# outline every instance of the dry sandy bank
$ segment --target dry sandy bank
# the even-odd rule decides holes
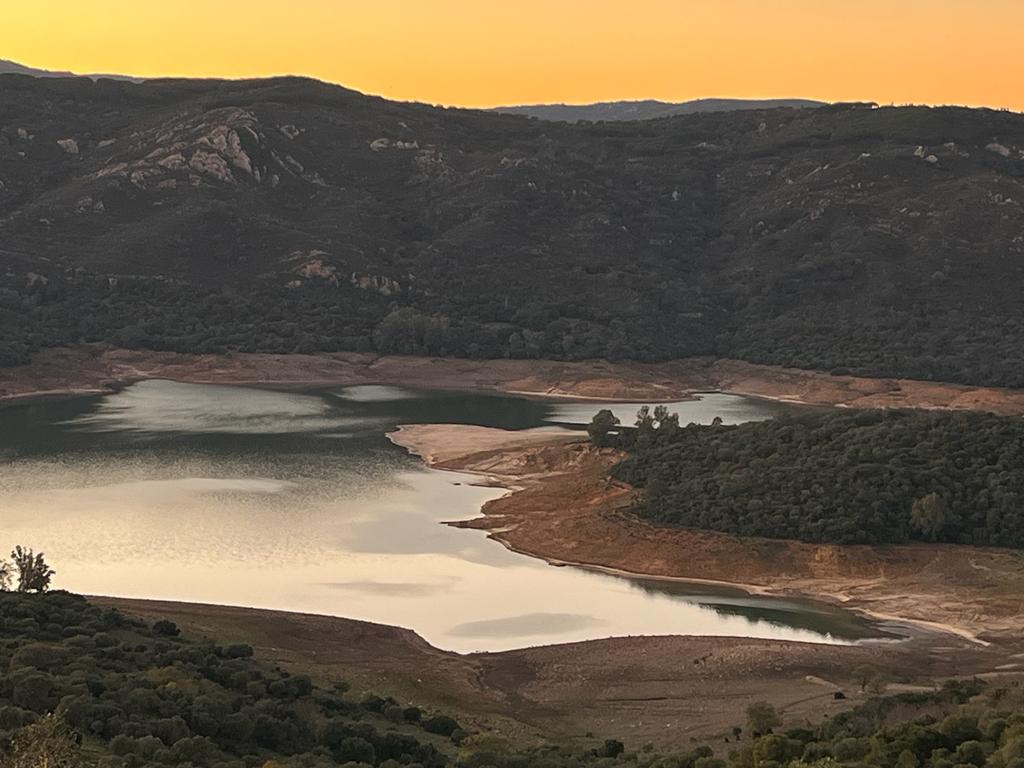
[[[539,396],[620,400],[679,400],[701,391],[720,391],[818,405],[853,407],[916,407],[990,410],[1008,414],[1024,414],[1024,391],[889,379],[870,379],[756,365],[736,361],[699,358],[657,364],[515,360],[466,360],[411,357],[384,357],[351,353],[308,355],[237,354],[221,355],[196,355],[87,347],[42,351],[29,365],[0,369],[0,401],[35,396],[108,392],[124,384],[148,378],[165,378],[184,382],[287,386],[386,384],[423,388],[510,392]]]

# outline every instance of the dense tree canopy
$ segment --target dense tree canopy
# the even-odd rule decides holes
[[[744,535],[796,539],[812,542],[890,544],[917,540],[1024,548],[1024,420],[979,413],[863,411],[813,414],[729,427],[719,425],[657,428],[641,418],[639,430],[624,433],[632,454],[615,470],[618,477],[647,490],[636,513],[657,522]]]
[[[190,352],[352,350],[474,357],[659,360],[702,355],[861,374],[1024,386],[1021,216],[1024,209],[1024,117],[987,110],[865,107],[857,105],[691,115],[634,123],[558,124],[514,116],[393,103],[304,79],[127,83],[36,79],[0,75],[0,365],[22,362],[37,348],[96,341],[127,347]]]

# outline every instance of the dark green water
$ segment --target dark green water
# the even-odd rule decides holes
[[[834,642],[878,635],[877,631],[851,614],[818,604],[752,597],[737,590],[614,576],[577,568],[558,568],[510,552],[476,532],[439,525],[443,521],[474,517],[482,504],[503,491],[472,486],[470,477],[428,470],[385,437],[402,423],[464,423],[518,430],[553,424],[584,424],[603,404],[542,402],[524,398],[364,387],[293,392],[149,381],[110,396],[25,404],[0,410],[0,549],[20,543],[45,551],[58,570],[57,585],[85,593],[231,604],[338,615],[410,627],[440,647],[462,651],[507,649],[535,644],[638,634],[713,634]],[[683,423],[764,419],[789,410],[789,406],[711,394],[702,400],[674,405]],[[637,408],[634,403],[618,409],[628,418]]]

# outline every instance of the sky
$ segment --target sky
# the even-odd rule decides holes
[[[24,3],[0,0],[0,57],[41,68],[154,76],[252,77],[285,74],[307,75],[389,98],[476,107],[545,102],[585,103],[594,101],[651,98],[673,101],[704,97],[784,97],[1004,107],[1024,112],[1024,44],[1024,0],[457,0],[88,0],[36,0]]]

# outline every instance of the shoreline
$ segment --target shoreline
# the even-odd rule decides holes
[[[893,624],[899,629],[954,635],[983,647],[991,645],[970,631],[950,625],[875,612],[860,606],[850,606],[832,595],[799,591],[777,590],[770,587],[740,581],[655,574],[592,562],[561,559],[518,547],[502,535],[501,529],[490,529],[487,537],[514,553],[542,561],[553,567],[570,567],[629,578],[660,582],[669,582],[735,589],[747,596],[784,599],[789,598],[808,601],[839,608],[866,620],[873,624]],[[397,429],[387,434],[389,441],[421,460],[429,469],[472,475],[486,479],[486,487],[499,488],[507,492],[502,498],[513,495],[525,489],[525,485],[511,477],[469,467],[458,469],[442,466],[435,456],[417,442],[403,442],[402,431],[409,432],[412,427],[448,425],[400,425]],[[876,642],[901,642],[913,639],[913,631],[902,634],[895,632],[891,638],[881,636],[852,641],[848,645]],[[482,507],[477,517],[463,520],[444,521],[442,525],[469,530],[487,514]],[[517,440],[509,443],[500,450],[523,448],[534,441]],[[562,435],[565,445],[583,441],[570,435]],[[558,435],[551,433],[552,443],[558,443]]]
[[[742,539],[712,532],[658,528],[621,514],[634,491],[603,480],[615,457],[594,451],[572,435],[550,441],[524,440],[515,433],[477,428],[472,440],[466,441],[459,425],[405,425],[389,435],[392,442],[404,447],[434,469],[481,475],[509,492],[485,504],[476,518],[449,522],[451,526],[481,530],[509,550],[557,566],[578,567],[627,577],[729,587],[753,596],[810,600],[851,612],[874,623],[890,623],[906,629],[911,637],[918,633],[946,635],[983,649],[1010,638],[1022,628],[1011,597],[992,596],[989,616],[980,608],[959,613],[950,606],[972,606],[977,596],[969,583],[959,598],[928,570],[950,559],[950,568],[975,568],[974,557],[986,556],[1020,567],[1019,552],[924,545],[885,548],[820,546],[779,540]],[[581,463],[589,463],[580,473],[588,476],[573,493],[561,494],[568,472],[577,472]],[[724,575],[735,562],[743,563],[758,579],[742,581]],[[847,557],[833,573],[818,574],[818,559]],[[444,444],[446,456],[432,455],[431,444]],[[752,556],[760,548],[767,548],[768,555]],[[596,531],[597,546],[586,538]],[[928,572],[929,576],[917,580],[918,572]]]
[[[922,636],[911,642],[840,645],[722,636],[643,635],[528,647],[499,653],[454,654],[434,647],[410,630],[336,617],[215,605],[103,597],[89,598],[103,608],[116,608],[147,621],[172,620],[184,631],[220,643],[243,642],[253,646],[260,660],[328,682],[345,679],[355,692],[394,696],[402,702],[450,713],[480,730],[515,738],[592,742],[592,733],[611,733],[637,744],[651,742],[668,749],[685,747],[693,737],[720,742],[743,717],[742,706],[753,699],[769,701],[794,724],[847,710],[871,697],[860,684],[857,669],[868,668],[890,680],[895,690],[931,690],[956,673],[983,674],[999,664],[993,653],[985,649],[953,648],[946,637]]]
[[[600,360],[572,362],[541,360],[476,360],[341,353],[302,355],[239,353],[204,355],[83,347],[43,350],[27,365],[0,369],[0,407],[42,399],[109,394],[144,379],[164,379],[186,383],[278,388],[383,385],[428,389],[500,393],[538,399],[586,402],[665,402],[690,400],[703,393],[720,393],[798,405],[844,408],[912,408],[991,411],[1002,415],[1024,415],[1024,391],[901,379],[873,379],[747,363],[728,359],[694,358],[657,363],[612,363]]]

